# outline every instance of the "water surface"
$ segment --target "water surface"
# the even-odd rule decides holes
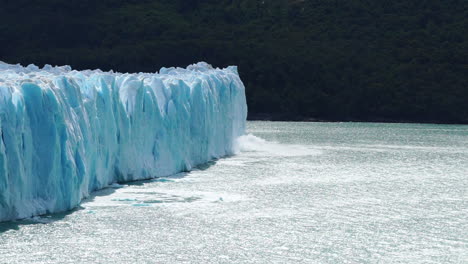
[[[172,177],[116,186],[98,192],[86,201],[75,211],[0,224],[0,263],[195,263],[461,263],[468,263],[468,126],[443,125],[355,123],[312,123],[248,122],[248,132],[254,134],[241,139],[239,155],[207,164],[192,172],[179,174]]]

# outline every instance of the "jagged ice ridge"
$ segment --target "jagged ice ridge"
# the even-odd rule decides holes
[[[244,134],[247,111],[244,86],[234,66],[223,69],[215,69],[203,62],[183,68],[163,68],[157,73],[140,73],[136,74],[105,72],[98,70],[75,71],[68,66],[54,67],[47,65],[41,69],[34,65],[25,66],[0,63],[0,221],[22,218],[72,209],[91,192],[117,182],[145,179],[168,175],[188,170],[199,164],[235,153],[235,139]]]

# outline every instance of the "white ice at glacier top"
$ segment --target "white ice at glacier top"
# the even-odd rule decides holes
[[[74,207],[91,192],[117,182],[152,178],[189,170],[200,163],[235,153],[235,138],[244,134],[247,111],[244,86],[234,66],[223,69],[215,69],[203,62],[183,68],[163,68],[157,73],[119,73],[96,70],[75,71],[68,66],[54,67],[47,65],[41,69],[34,65],[25,66],[0,63],[0,221],[29,217],[35,215],[68,210]]]

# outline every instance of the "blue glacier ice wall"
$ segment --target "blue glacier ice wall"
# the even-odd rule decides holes
[[[218,70],[205,63],[194,64],[185,68],[162,68],[159,73],[124,74],[97,70],[76,71],[67,66],[55,67],[48,65],[41,69],[33,65],[25,67],[0,62],[0,221],[28,217],[40,214],[68,210],[74,207],[91,192],[113,183],[168,175],[188,170],[199,164],[233,153],[235,139],[244,134],[247,110],[244,87],[234,66]]]

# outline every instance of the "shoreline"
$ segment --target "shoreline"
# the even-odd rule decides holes
[[[248,114],[247,121],[262,121],[285,122],[316,122],[339,123],[345,122],[368,123],[390,123],[413,124],[430,124],[453,125],[468,125],[468,120],[460,122],[452,121],[428,120],[410,120],[396,119],[378,118],[360,119],[356,118],[342,119],[328,119],[318,118],[299,116],[277,115],[265,114]]]

